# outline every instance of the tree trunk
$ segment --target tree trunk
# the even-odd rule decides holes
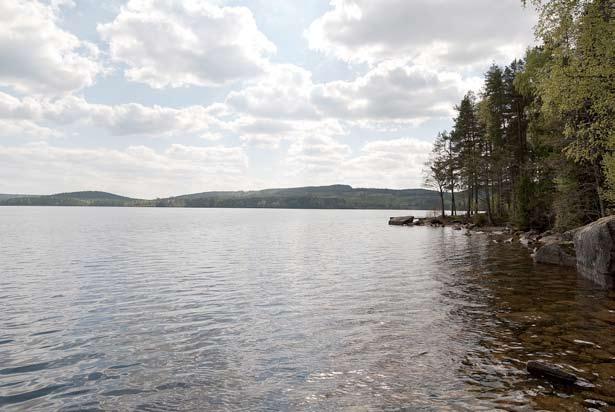
[[[490,225],[493,225],[492,211],[491,206],[490,191],[489,186],[489,182],[487,182],[485,186],[486,195],[487,213],[488,217],[488,221]]]
[[[452,140],[450,138],[448,141],[448,153],[449,157],[448,160],[449,174],[451,193],[451,215],[456,217],[457,213],[457,209],[455,199],[455,179],[454,162],[452,154],[453,152],[452,144]]]
[[[451,186],[451,216],[455,216],[457,215],[456,210],[455,194],[454,190],[454,186]]]
[[[473,189],[471,185],[471,184],[467,187],[468,193],[467,212],[467,217],[469,218],[471,215],[472,207]]]
[[[498,207],[497,213],[500,218],[503,214],[503,179],[501,170],[498,174]]]
[[[599,174],[600,176],[599,168],[597,162],[594,162],[593,169],[594,169],[595,187],[596,192],[598,199],[600,211],[600,217],[605,217],[606,213],[603,200],[602,199],[600,191],[600,187]]]
[[[474,188],[474,198],[475,196],[474,205],[474,214],[477,215],[478,215],[479,209],[479,191],[480,187],[478,183],[478,179],[475,175]]]
[[[439,190],[440,194],[441,204],[442,218],[444,219],[446,215],[445,214],[444,194],[443,188],[442,186],[439,186]]]

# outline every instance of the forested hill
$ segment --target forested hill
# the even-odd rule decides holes
[[[269,189],[257,191],[221,192],[209,192],[180,196],[157,201],[157,206],[186,207],[275,208],[298,208],[347,209],[413,209],[430,210],[438,208],[440,200],[438,192],[422,189],[412,189],[400,190],[355,188],[345,185],[278,189]]]
[[[0,205],[25,206],[114,206],[118,207],[137,206],[147,206],[149,201],[125,197],[110,193],[95,191],[85,191],[81,192],[63,193],[50,195],[34,196],[26,196],[12,197],[3,200],[0,194]]]
[[[355,188],[344,185],[331,185],[333,186],[305,187],[278,189],[269,189],[257,191],[207,192],[153,200],[135,199],[104,192],[83,192],[63,193],[46,196],[26,196],[0,200],[0,205],[63,206],[105,206],[128,207],[140,206],[155,207],[238,208],[286,208],[327,209],[409,209],[432,210],[440,208],[440,200],[438,192],[422,189],[408,189],[402,190]],[[450,204],[448,194],[445,199],[447,206]]]
[[[0,202],[5,200],[22,197],[29,197],[32,195],[16,194],[0,194]]]

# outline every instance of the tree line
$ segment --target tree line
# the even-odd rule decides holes
[[[451,215],[464,214],[495,223],[510,222],[521,228],[555,228],[564,230],[588,223],[610,213],[615,201],[615,0],[533,0],[532,4],[537,10],[540,18],[535,32],[542,45],[527,50],[525,56],[504,67],[493,64],[484,75],[484,85],[479,93],[468,92],[455,108],[456,113],[452,129],[438,134],[426,169],[426,184],[439,190],[441,194],[451,193]],[[458,210],[459,199],[463,199],[464,210]]]

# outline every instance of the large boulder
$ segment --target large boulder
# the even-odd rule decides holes
[[[577,258],[577,269],[583,275],[601,283],[612,283],[615,277],[615,215],[613,215],[599,220],[581,228],[574,233],[574,242]]]
[[[537,249],[534,255],[534,262],[539,263],[573,267],[576,266],[576,259],[574,255],[574,250],[571,242],[565,243],[549,243]]]
[[[412,216],[403,216],[399,217],[390,217],[389,221],[389,225],[398,225],[396,226],[410,225],[413,223],[414,217]]]

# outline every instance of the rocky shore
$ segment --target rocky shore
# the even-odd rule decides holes
[[[388,225],[409,226],[450,227],[454,230],[465,231],[464,235],[484,234],[489,235],[494,243],[518,243],[528,248],[534,261],[539,264],[546,264],[575,267],[580,274],[603,286],[610,287],[615,286],[615,215],[603,218],[588,225],[562,233],[551,230],[541,233],[535,230],[525,231],[519,231],[510,226],[484,226],[466,222],[462,217],[455,217],[415,218],[411,216],[391,217]]]

